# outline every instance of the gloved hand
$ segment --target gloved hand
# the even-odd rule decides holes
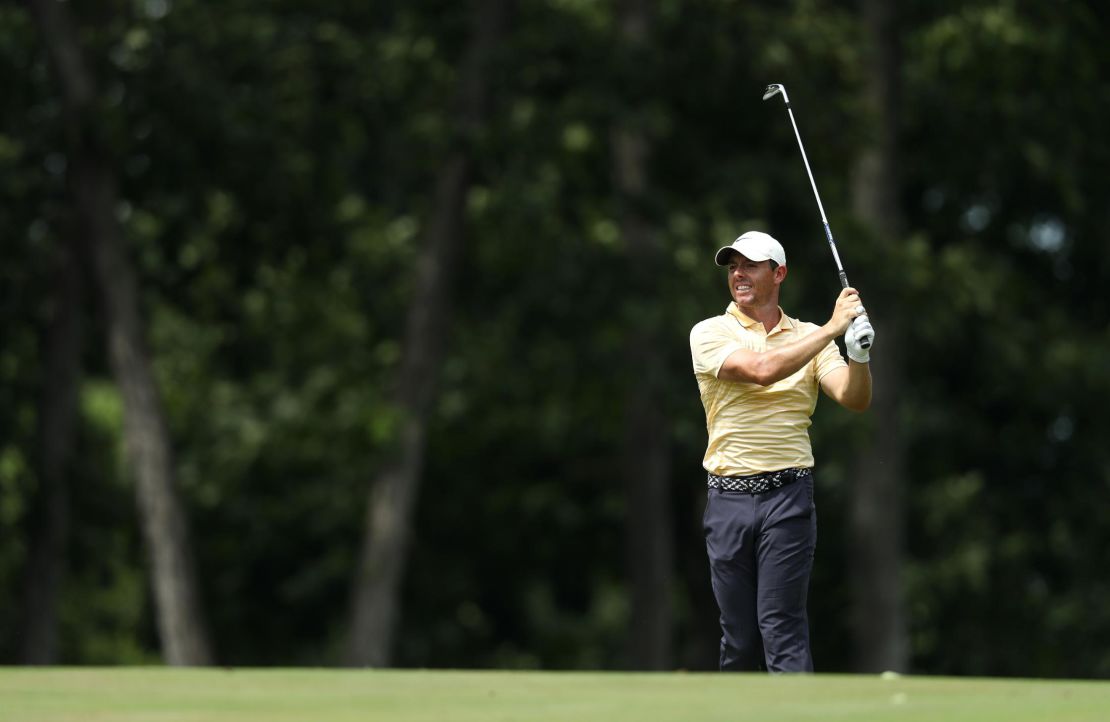
[[[844,336],[847,353],[850,359],[858,363],[869,363],[869,349],[861,348],[860,339],[869,335],[873,347],[875,333],[866,315],[853,318],[847,329]]]

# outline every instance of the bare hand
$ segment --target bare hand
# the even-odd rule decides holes
[[[849,287],[842,290],[835,304],[832,316],[826,325],[834,331],[834,335],[839,336],[843,334],[853,319],[864,314],[865,310],[857,290]]]

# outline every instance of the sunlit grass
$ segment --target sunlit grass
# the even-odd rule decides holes
[[[518,720],[596,722],[655,720],[758,720],[762,722],[797,720],[863,722],[897,720],[1102,722],[1110,712],[1110,683],[1101,682],[816,675],[771,677],[766,675],[579,673],[252,669],[248,670],[143,668],[47,669],[8,668],[0,671],[0,721],[38,722],[89,721],[197,722],[387,720],[391,722],[488,722]]]

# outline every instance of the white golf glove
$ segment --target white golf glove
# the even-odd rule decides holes
[[[869,348],[865,349],[860,346],[860,338],[869,336],[873,346],[875,333],[866,315],[862,315],[852,320],[847,329],[844,336],[847,353],[850,359],[858,363],[869,363]]]

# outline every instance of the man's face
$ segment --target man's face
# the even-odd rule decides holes
[[[771,261],[767,260],[758,262],[752,261],[735,251],[728,261],[728,284],[732,298],[739,307],[755,307],[778,302],[778,286],[786,276],[786,267],[771,268]]]

